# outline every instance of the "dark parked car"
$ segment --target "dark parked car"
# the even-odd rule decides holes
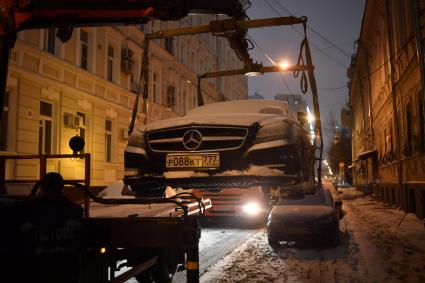
[[[146,196],[160,196],[166,186],[189,188],[211,188],[269,186],[289,182],[302,182],[313,179],[313,150],[307,133],[285,102],[272,100],[238,100],[209,104],[194,109],[182,117],[155,122],[136,130],[130,135],[124,156],[125,164],[125,184],[138,194]]]
[[[339,221],[342,216],[341,212],[342,203],[340,199],[334,200],[330,191],[326,189],[319,188],[315,193],[305,193],[301,191],[293,192],[288,192],[281,196],[277,204],[270,213],[267,225],[268,235],[268,240],[271,246],[275,246],[282,241],[307,241],[316,240],[320,242],[324,240],[329,241],[334,245],[339,244]]]

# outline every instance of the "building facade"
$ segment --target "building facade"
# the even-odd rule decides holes
[[[425,9],[424,3],[414,0],[410,1],[396,0],[375,1],[367,0],[366,2],[360,38],[357,42],[357,53],[353,56],[351,66],[348,70],[351,114],[352,137],[353,181],[355,186],[375,195],[384,202],[401,207],[406,211],[415,213],[420,218],[425,218],[425,151],[424,96],[423,89],[424,81],[421,77],[424,61],[419,59],[420,50],[424,47],[422,42],[424,37]]]
[[[144,34],[159,30],[206,23],[213,16],[189,16],[180,21],[170,22],[152,21],[143,26],[75,28],[70,40],[63,44],[55,35],[55,29],[41,30],[28,30],[19,33],[15,47],[11,53],[5,101],[0,128],[0,154],[62,154],[71,153],[68,143],[71,137],[78,135],[84,138],[86,144],[84,152],[91,153],[91,184],[97,186],[106,185],[123,177],[123,152],[126,145],[127,132],[139,82]],[[149,88],[149,111],[145,114],[140,104],[135,126],[142,125],[146,115],[148,122],[180,116],[197,106],[197,75],[204,72],[236,68],[243,66],[225,39],[206,34],[189,37],[180,37],[157,40],[150,43]],[[210,103],[223,100],[245,99],[247,95],[247,80],[243,75],[225,78],[213,79],[203,82],[202,87],[205,102]],[[37,179],[40,165],[34,160],[9,160],[6,165],[6,179]],[[84,160],[49,160],[46,170],[59,172],[67,179],[84,179]]]

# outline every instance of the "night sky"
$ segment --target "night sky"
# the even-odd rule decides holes
[[[319,95],[323,128],[326,148],[329,141],[329,111],[333,112],[338,121],[340,120],[340,110],[348,101],[348,93],[346,72],[351,62],[351,56],[354,52],[354,42],[359,38],[365,0],[251,0],[252,5],[247,12],[251,19],[285,16],[290,16],[289,12],[298,17],[305,16],[309,19],[307,25],[311,28],[307,33],[312,52],[313,60],[316,69],[315,73],[319,90]],[[268,65],[272,64],[263,54],[267,54],[273,60],[277,62],[287,60],[291,65],[296,63],[302,38],[297,32],[302,33],[302,26],[282,26],[257,29],[250,29],[249,34],[259,46],[250,52],[254,59]],[[249,96],[257,92],[266,98],[273,98],[276,93],[287,93],[301,94],[299,79],[295,79],[292,73],[286,73],[284,77],[290,89],[289,91],[279,74],[268,74],[264,76],[249,78]],[[309,91],[305,97],[311,107],[311,95]],[[326,38],[330,43],[322,38]]]

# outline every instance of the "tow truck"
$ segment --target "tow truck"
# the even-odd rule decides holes
[[[141,282],[171,282],[173,274],[179,266],[187,269],[187,282],[199,282],[199,254],[198,245],[200,234],[197,214],[203,212],[209,205],[208,201],[202,201],[189,194],[185,193],[169,198],[102,199],[93,194],[90,188],[90,154],[78,154],[78,148],[70,155],[34,155],[0,156],[0,192],[4,192],[6,183],[13,182],[23,183],[29,180],[4,180],[5,159],[40,159],[40,179],[45,175],[46,158],[85,158],[87,167],[84,180],[66,180],[67,185],[83,191],[86,195],[85,208],[85,217],[81,224],[84,228],[83,239],[84,245],[80,252],[79,282],[124,282],[134,276]],[[230,70],[199,76],[199,100],[202,104],[202,95],[200,89],[201,79],[207,77],[243,74],[250,72],[264,73],[271,71],[281,71],[276,66],[264,67],[260,64],[253,62],[248,53],[248,44],[245,36],[248,28],[274,25],[301,24],[305,27],[306,19],[290,17],[249,21],[239,1],[233,0],[183,0],[179,1],[115,0],[34,0],[30,1],[14,0],[0,0],[0,110],[2,106],[7,76],[7,70],[10,51],[14,44],[17,32],[25,29],[54,27],[58,29],[57,36],[64,42],[71,38],[73,27],[118,24],[136,24],[145,23],[151,19],[170,20],[178,20],[190,13],[226,14],[230,19],[215,21],[206,26],[190,27],[183,30],[160,31],[148,38],[183,35],[210,32],[214,35],[226,37],[238,56],[244,63],[244,68],[240,70]],[[170,203],[175,205],[174,212],[163,217],[130,215],[126,217],[108,217],[96,218],[90,217],[89,199],[104,204],[129,204],[148,205]],[[0,277],[2,282],[16,282],[17,275],[27,272],[26,266],[19,264],[21,254],[15,253],[23,243],[17,242],[11,233],[1,233],[0,250]],[[316,119],[316,131],[315,147],[319,150],[318,161],[318,179],[320,183],[321,136],[320,119],[317,92],[313,70],[313,66],[307,40],[302,43],[306,51],[305,56],[306,64],[301,60],[297,66],[288,67],[287,71],[300,71],[305,86],[309,80],[313,93],[313,101]],[[145,48],[141,79],[143,79],[143,99],[147,108],[147,76],[148,48]],[[120,267],[123,259],[127,259],[127,264],[133,268],[117,276],[116,272]],[[8,205],[20,200],[6,196],[0,197]],[[2,218],[2,224],[7,231],[8,227]],[[135,125],[133,121],[130,126],[130,133]],[[139,91],[136,98],[136,106],[140,95]]]

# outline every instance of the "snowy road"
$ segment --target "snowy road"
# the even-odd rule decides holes
[[[399,227],[396,227],[405,214],[391,207],[385,207],[369,197],[359,196],[357,191],[350,189],[346,189],[343,195],[346,214],[340,224],[342,241],[338,247],[292,247],[284,246],[274,250],[268,245],[265,229],[261,230],[230,254],[222,259],[200,278],[202,283],[223,282],[377,282],[425,282],[425,230],[422,221],[409,213]]]
[[[202,234],[199,247],[200,251],[200,273],[201,275],[207,272],[215,263],[229,254],[236,248],[245,242],[258,232],[258,229],[251,229],[237,228],[234,223],[222,223],[212,222],[202,228]],[[173,282],[186,282],[185,272],[179,272],[174,278]]]
[[[424,222],[411,214],[407,215],[398,227],[404,216],[403,212],[391,207],[387,207],[367,196],[362,196],[360,192],[353,189],[343,189],[342,199],[345,216],[340,222],[341,243],[338,247],[322,246],[283,246],[273,250],[267,243],[266,228],[254,229],[248,229],[238,228],[234,225],[214,226],[203,227],[200,245],[200,270],[202,283],[229,282],[300,282],[304,283],[317,282],[425,282],[425,235]],[[104,214],[117,213],[118,207],[93,210],[100,216]],[[175,276],[174,282],[185,282],[185,272],[181,272]],[[121,208],[123,215],[129,214],[128,208]],[[132,283],[137,282],[133,279],[128,281]],[[150,209],[153,214],[155,209]]]

